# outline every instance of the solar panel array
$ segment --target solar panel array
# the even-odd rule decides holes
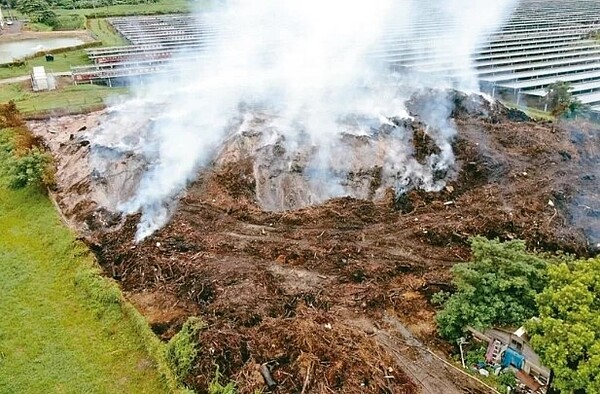
[[[471,54],[472,64],[483,89],[494,95],[529,105],[543,107],[546,86],[558,80],[570,82],[577,97],[596,111],[600,111],[600,33],[600,0],[521,0],[511,17],[500,30],[480,39],[475,52]],[[94,65],[71,68],[76,83],[102,81],[106,82],[168,71],[168,63],[176,55],[180,62],[189,62],[190,66],[199,59],[194,55],[213,43],[217,31],[207,22],[210,17],[209,13],[200,16],[174,15],[112,18],[108,21],[130,44],[129,46],[91,49],[87,52]],[[403,68],[420,73],[429,73],[450,78],[459,77],[467,71],[455,62],[457,48],[450,35],[444,34],[470,22],[453,20],[427,2],[423,2],[416,16],[388,29],[384,41],[369,54],[387,63],[394,69]]]

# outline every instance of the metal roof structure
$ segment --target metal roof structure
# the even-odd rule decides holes
[[[600,39],[594,36],[600,31],[600,0],[521,0],[509,19],[500,30],[480,39],[471,57],[472,67],[479,78],[482,87],[493,94],[513,94],[517,101],[524,97],[530,97],[540,101],[545,94],[545,87],[558,80],[570,82],[576,96],[596,109],[600,108]],[[73,78],[77,83],[128,77],[163,71],[175,54],[184,62],[191,60],[191,53],[197,53],[212,45],[219,30],[209,23],[211,13],[199,15],[166,15],[110,18],[109,23],[129,42],[131,46],[87,49],[87,53],[94,65],[73,68]],[[404,68],[423,73],[433,73],[455,78],[474,71],[462,69],[453,63],[456,47],[442,32],[458,28],[457,23],[431,4],[424,2],[410,26],[402,25],[388,27],[384,40],[368,54],[385,62],[395,69]],[[190,50],[190,57],[184,54]]]

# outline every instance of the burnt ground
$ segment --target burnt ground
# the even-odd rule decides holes
[[[73,223],[88,223],[84,236],[107,274],[119,282],[131,301],[146,315],[156,333],[166,339],[174,334],[189,315],[201,316],[209,325],[199,336],[200,355],[187,384],[203,393],[218,364],[224,375],[238,381],[241,394],[266,387],[258,367],[267,363],[280,393],[437,393],[486,392],[486,388],[443,363],[428,348],[442,355],[449,346],[435,338],[434,308],[428,300],[436,291],[452,289],[449,269],[457,262],[469,260],[468,238],[476,234],[505,240],[523,238],[534,251],[567,251],[580,255],[591,255],[590,227],[599,225],[577,201],[598,201],[597,186],[590,179],[597,176],[597,156],[585,141],[598,141],[596,127],[579,123],[560,127],[531,121],[520,112],[458,97],[453,115],[459,132],[453,146],[461,171],[440,193],[411,192],[397,199],[391,190],[379,201],[339,198],[317,206],[282,212],[265,212],[257,205],[252,163],[243,159],[204,171],[188,189],[169,225],[137,245],[133,241],[138,217],[132,216],[121,222],[89,202],[79,201],[76,209],[67,206],[68,193],[87,189],[82,178],[68,183],[59,173],[81,150],[64,141],[49,145],[60,154],[57,200]],[[75,132],[87,119],[79,117],[61,123],[63,131]],[[415,128],[414,147],[427,150],[427,139]],[[33,128],[49,127],[38,123]]]

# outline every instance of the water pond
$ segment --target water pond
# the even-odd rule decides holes
[[[55,37],[53,38],[43,38],[27,39],[10,42],[0,42],[0,63],[9,63],[13,61],[33,54],[42,51],[50,51],[54,49],[62,48],[80,45],[84,43],[84,41],[76,37]]]

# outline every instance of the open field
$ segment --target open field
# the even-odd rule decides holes
[[[54,111],[85,112],[92,109],[97,109],[103,106],[108,97],[121,95],[126,93],[128,89],[122,88],[109,88],[105,86],[93,85],[69,85],[54,91],[33,93],[28,86],[29,82],[25,82],[7,85],[1,85],[0,94],[0,104],[13,100],[23,115],[27,117],[32,115]]]
[[[17,191],[7,189],[4,180],[0,175],[0,294],[0,313],[4,318],[0,320],[0,393],[82,393],[86,392],[105,393],[166,393],[152,361],[145,352],[131,321],[124,315],[118,303],[107,303],[94,298],[96,287],[111,288],[104,280],[97,276],[93,259],[82,245],[75,241],[74,235],[61,223],[52,203],[40,190],[30,188]],[[3,149],[0,153],[0,167],[4,167],[8,154]],[[6,141],[6,131],[0,131],[0,138]]]

